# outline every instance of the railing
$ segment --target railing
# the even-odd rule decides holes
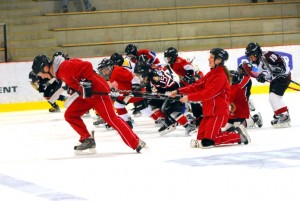
[[[3,48],[0,48],[0,51],[4,50],[5,63],[6,62],[8,62],[7,49],[7,37],[6,28],[6,24],[4,23],[0,23],[0,26],[3,26],[3,30],[4,42]]]

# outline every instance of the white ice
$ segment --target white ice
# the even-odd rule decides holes
[[[300,121],[299,92],[285,94],[284,100],[289,106],[293,126],[289,128],[274,129],[270,124],[272,114],[267,95],[252,95],[257,111],[261,111],[264,122],[263,128],[247,129],[253,141],[248,145],[225,146],[211,149],[193,149],[189,147],[190,140],[196,137],[196,133],[189,137],[184,137],[184,129],[179,127],[172,133],[162,136],[157,133],[158,129],[151,120],[146,117],[136,117],[134,130],[148,145],[150,149],[144,150],[139,154],[125,145],[115,131],[107,131],[104,127],[96,128],[92,125],[93,118],[83,118],[90,130],[95,129],[98,154],[90,156],[75,156],[73,150],[73,146],[78,143],[79,137],[65,121],[63,116],[63,112],[52,114],[45,110],[24,112],[0,113],[0,196],[2,201],[72,200],[115,201],[183,201],[200,200],[211,201],[215,200],[226,201],[300,201]]]

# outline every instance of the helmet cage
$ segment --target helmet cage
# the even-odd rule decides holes
[[[168,48],[164,53],[164,59],[166,63],[168,63],[173,64],[177,58],[178,57],[178,53],[177,49],[176,49],[172,47]]]
[[[143,78],[147,77],[151,74],[152,70],[151,64],[150,64],[145,61],[138,61],[136,64],[134,71],[134,73]]]
[[[109,79],[112,73],[114,66],[113,61],[109,59],[103,59],[98,65],[97,71],[98,69],[98,74],[106,80],[110,80]]]

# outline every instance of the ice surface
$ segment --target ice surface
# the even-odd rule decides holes
[[[185,137],[184,128],[178,127],[175,131],[164,136],[158,135],[158,129],[150,119],[144,116],[135,118],[134,130],[148,145],[150,149],[138,154],[125,145],[114,130],[107,131],[104,127],[96,128],[92,125],[93,118],[83,118],[90,130],[94,128],[98,154],[90,156],[75,156],[73,150],[73,146],[78,143],[79,137],[65,121],[63,117],[63,112],[51,114],[47,110],[39,111],[0,113],[0,193],[2,201],[71,200],[115,201],[182,201],[201,200],[210,201],[214,200],[223,201],[300,201],[300,112],[299,101],[300,93],[286,93],[284,99],[289,107],[292,123],[292,128],[274,129],[270,123],[273,114],[266,95],[253,95],[252,98],[256,106],[256,111],[261,112],[264,122],[263,128],[247,129],[252,139],[252,143],[248,145],[225,146],[211,149],[190,149],[189,144],[191,139],[196,137],[196,133],[189,137]]]

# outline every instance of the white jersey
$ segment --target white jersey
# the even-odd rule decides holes
[[[124,60],[123,64],[121,65],[132,73],[134,74],[134,69],[136,64],[133,62],[127,57],[125,57]]]

